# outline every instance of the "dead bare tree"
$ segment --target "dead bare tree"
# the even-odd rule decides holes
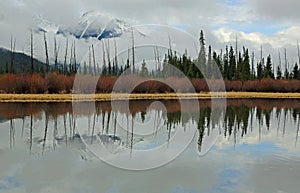
[[[72,42],[71,47],[70,51],[71,49],[70,58],[69,69],[70,75],[72,73],[72,69],[73,59],[73,52],[74,42]]]
[[[251,62],[251,73],[253,77],[255,77],[254,64],[255,53],[253,52],[252,51]],[[221,56],[222,56],[222,55],[221,54]]]
[[[106,43],[105,41],[106,54],[107,52],[106,57],[107,55],[108,67],[108,74],[111,75],[111,69],[112,71],[111,67],[110,54],[110,43],[109,38]]]
[[[235,56],[236,61],[235,61],[237,65],[238,61],[239,55],[238,57],[239,53],[238,55],[238,39],[236,34],[235,48],[235,52],[236,58]]]
[[[56,34],[54,37],[54,67],[55,71],[58,71],[58,50],[57,45]]]
[[[297,47],[298,59],[298,63],[300,66],[300,52],[299,43],[297,39]]]
[[[285,61],[285,78],[288,79],[289,77],[288,78],[289,74],[288,67],[287,56],[287,52],[285,47],[284,51]]]
[[[11,60],[10,69],[11,73],[15,73],[14,60],[15,52],[16,40],[15,38],[13,42],[13,38],[11,35]]]
[[[44,41],[45,49],[46,63],[46,73],[48,73],[50,69],[49,59],[48,52],[48,47],[47,43],[46,32],[44,32]]]
[[[92,71],[91,62],[92,64],[91,59],[91,46],[89,46],[89,73],[92,74]]]
[[[131,27],[132,37],[132,62],[133,74],[135,74],[135,45],[134,36],[134,32],[132,28]]]
[[[117,52],[117,45],[115,37],[114,39],[114,50],[115,48],[114,52],[114,56],[115,54],[114,59],[114,68],[113,66],[115,75],[117,74],[118,68]]]
[[[263,66],[263,48],[261,44],[260,57],[260,61]]]
[[[33,74],[34,70],[34,50],[33,52],[34,49],[33,44],[34,46],[33,37],[33,31],[31,28],[30,43],[30,49],[31,55],[30,56],[31,60],[31,64],[30,73]]]
[[[77,69],[76,53],[76,42],[74,39],[73,48],[73,60],[72,69],[72,73],[76,73]]]
[[[282,64],[280,51],[279,49],[278,52],[279,62],[278,66],[280,70],[282,70],[281,65]],[[277,74],[278,76],[278,72],[277,70]],[[279,77],[282,78],[282,77],[283,76]]]
[[[105,53],[105,48],[104,43],[105,42],[101,41],[102,45],[102,52],[103,64],[103,68],[102,75],[106,75],[106,71],[105,73],[106,67],[106,61],[105,56],[106,58]]]
[[[64,62],[63,69],[65,75],[67,72],[67,62],[68,48],[68,39],[67,37],[66,42],[65,53]]]
[[[97,70],[96,69],[96,65],[95,56],[94,47],[92,44],[92,50],[93,58],[93,62],[94,70],[93,74],[96,75]]]
[[[154,54],[155,66],[155,70],[158,71],[158,67],[157,58],[156,47],[154,47]]]

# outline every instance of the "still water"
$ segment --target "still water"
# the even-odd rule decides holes
[[[213,108],[210,100],[197,100],[197,107],[192,100],[181,101],[173,100],[149,101],[131,101],[128,105],[121,101],[116,102],[82,103],[78,112],[74,113],[74,104],[70,103],[0,103],[0,192],[11,192],[15,193],[24,192],[36,193],[40,192],[135,193],[152,193],[245,192],[281,192],[296,193],[300,192],[300,145],[298,141],[300,121],[300,100],[290,99],[282,100],[242,99],[244,100],[230,99],[226,103],[214,104]],[[161,160],[167,157],[164,150],[149,154],[150,150],[155,150],[164,145],[168,149],[175,150],[184,147],[172,160],[162,164],[156,163],[155,167],[144,170],[140,168],[136,171],[126,169],[126,166],[135,167]],[[93,144],[100,144],[111,155],[125,155],[113,163],[99,152],[94,153]],[[195,131],[189,143],[172,145],[172,140],[178,133],[182,136],[194,129]],[[135,160],[140,152],[146,152],[145,156],[142,161]],[[186,139],[178,137],[179,141]]]

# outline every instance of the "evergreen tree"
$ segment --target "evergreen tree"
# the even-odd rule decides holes
[[[249,52],[247,48],[246,50],[244,46],[243,49],[244,52],[243,55],[243,59],[242,74],[242,81],[249,80],[251,78],[250,65],[250,61]]]
[[[121,66],[119,72],[118,71],[118,76],[122,75],[124,71],[123,68],[123,66]]]
[[[265,65],[264,72],[264,77],[267,78],[274,78],[274,76],[272,68],[271,56],[269,55],[267,58],[266,67]]]
[[[223,75],[223,69],[222,62],[219,54],[218,56],[217,54],[214,50],[213,55],[213,59],[215,62],[218,68],[222,75]],[[220,78],[222,77],[217,77],[217,73],[216,75],[217,70],[213,70],[214,73],[215,71],[214,76],[216,78]]]
[[[212,50],[210,44],[209,47],[208,54],[207,69],[207,78],[211,79],[213,74],[212,69],[213,64],[212,63]]]
[[[140,73],[140,76],[145,77],[149,76],[148,75],[148,69],[147,69],[145,60],[143,60]]]
[[[229,56],[229,67],[228,78],[229,80],[233,80],[234,78],[235,73],[236,69],[236,61],[234,51],[232,46],[230,47]]]
[[[229,73],[229,62],[228,58],[229,54],[228,52],[228,48],[226,45],[226,51],[223,58],[224,67],[223,70],[223,78],[228,79],[226,80],[230,80]]]
[[[5,72],[6,74],[9,73],[9,66],[7,60],[5,63]]]
[[[102,70],[101,76],[107,76],[108,74],[107,68],[105,64],[104,63]]]
[[[207,76],[206,61],[205,44],[205,42],[203,30],[200,31],[200,36],[199,40],[200,44],[200,50],[198,58],[197,65],[201,71],[205,76]]]
[[[262,61],[258,63],[257,66],[257,77],[258,79],[262,79],[264,75],[263,72],[263,66],[262,62],[264,61]]]
[[[290,74],[287,68],[285,68],[284,78],[286,79],[290,79]]]
[[[243,79],[243,73],[242,75],[243,71],[243,61],[240,51],[238,54],[237,66],[235,72],[234,78],[235,80],[239,80]]]
[[[278,66],[277,69],[277,75],[276,79],[282,79],[282,72],[280,66]]]
[[[112,68],[110,60],[108,63],[108,75],[112,75]]]
[[[299,81],[300,77],[300,73],[299,68],[297,63],[295,63],[293,70],[293,74],[292,75],[293,79],[298,79]]]

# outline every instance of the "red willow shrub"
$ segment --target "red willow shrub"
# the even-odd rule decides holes
[[[191,79],[191,81],[194,87],[196,92],[208,92],[209,90],[208,86],[205,80],[206,79]]]
[[[265,79],[260,79],[262,80],[258,80],[248,81],[244,82],[243,86],[242,91],[253,92],[300,92],[300,81],[298,80],[283,80]]]
[[[28,93],[36,94],[51,93],[69,93],[72,91],[74,76],[68,76],[56,73],[49,73],[44,77],[37,73],[32,74],[5,74],[0,76],[0,92],[5,93],[27,94]]]
[[[132,92],[133,93],[166,93],[174,93],[175,91],[167,84],[163,82],[156,80],[148,80],[136,86]]]
[[[101,77],[100,77],[97,83],[96,92],[99,93],[111,93],[113,90],[113,88],[117,79],[119,79],[115,76],[103,76]]]
[[[242,82],[239,80],[231,81],[225,80],[225,83],[226,91],[242,91]]]
[[[98,93],[123,92],[146,93],[160,93],[181,92],[185,93],[190,92],[197,92],[222,91],[223,84],[222,80],[188,79],[175,77],[171,77],[164,79],[151,79],[134,75],[128,75],[119,77],[115,76],[104,76],[99,78],[91,75],[76,75],[76,84],[73,91],[73,86],[75,75],[69,76],[54,72],[46,75],[45,77],[37,73],[31,74],[6,74],[0,75],[0,93],[15,93],[19,94],[21,93],[25,94],[30,93],[40,94],[47,93],[70,93],[74,92],[81,93],[94,93],[95,91]],[[262,79],[260,80],[249,80],[244,82],[238,81],[232,81],[224,80],[226,91],[264,92],[300,92],[300,80],[284,80]],[[114,87],[116,82],[118,83],[118,87]],[[187,86],[191,83],[193,87]],[[142,85],[137,83],[142,82]],[[189,81],[188,85],[186,81]]]
[[[29,93],[41,94],[46,92],[47,90],[45,79],[46,78],[44,78],[39,74],[34,74],[30,75],[27,75],[26,78],[29,89]]]
[[[7,74],[0,76],[0,92],[5,93],[14,93],[18,94],[23,93],[29,93],[30,91],[29,85],[28,83],[27,76],[25,75]]]
[[[259,81],[257,80],[248,80],[244,82],[243,81],[242,90],[242,91],[247,92],[254,92],[256,91],[256,87]]]
[[[54,72],[52,73],[47,74],[45,78],[46,84],[47,89],[48,93],[52,94],[53,93],[70,93],[72,88],[73,77],[68,76]]]

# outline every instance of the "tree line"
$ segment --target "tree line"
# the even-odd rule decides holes
[[[46,33],[44,33],[44,39],[45,61],[44,65],[36,65],[37,61],[34,57],[34,39],[32,30],[30,36],[30,61],[26,68],[22,65],[17,71],[15,59],[15,50],[16,40],[11,37],[10,59],[10,63],[6,62],[5,67],[0,70],[0,91],[6,93],[59,93],[64,92],[71,93],[74,79],[74,75],[86,76],[101,75],[97,87],[97,92],[111,92],[115,82],[120,75],[127,77],[127,80],[131,80],[155,77],[173,78],[172,80],[178,84],[174,86],[180,91],[191,92],[183,84],[184,77],[188,77],[197,92],[208,91],[207,81],[212,81],[216,83],[222,78],[225,80],[226,91],[246,91],[289,92],[300,92],[300,71],[297,61],[290,72],[286,55],[286,49],[284,56],[284,68],[282,68],[281,61],[281,57],[279,52],[279,65],[275,66],[270,55],[265,59],[262,55],[262,47],[261,52],[260,60],[255,63],[254,51],[250,54],[249,48],[243,47],[242,51],[238,50],[236,39],[236,47],[230,46],[225,46],[225,51],[221,50],[220,52],[214,51],[210,45],[207,49],[203,30],[201,30],[199,39],[200,47],[198,58],[194,59],[188,56],[187,49],[183,55],[177,54],[170,46],[162,61],[157,47],[154,48],[154,54],[155,68],[149,69],[145,60],[141,63],[140,67],[136,67],[135,56],[134,33],[132,33],[132,44],[128,51],[128,57],[124,64],[119,61],[117,55],[117,44],[115,39],[113,39],[114,54],[111,56],[111,44],[109,39],[101,42],[102,48],[102,62],[96,61],[94,45],[91,45],[88,50],[88,61],[84,61],[81,65],[77,60],[76,51],[76,43],[74,40],[69,47],[69,40],[66,39],[63,63],[59,61],[58,57],[60,46],[57,45],[56,37],[54,35],[54,63],[50,65],[48,43]],[[135,92],[175,92],[176,90],[156,81],[147,81],[142,85],[135,89]],[[300,52],[298,46],[298,52],[300,62]]]

